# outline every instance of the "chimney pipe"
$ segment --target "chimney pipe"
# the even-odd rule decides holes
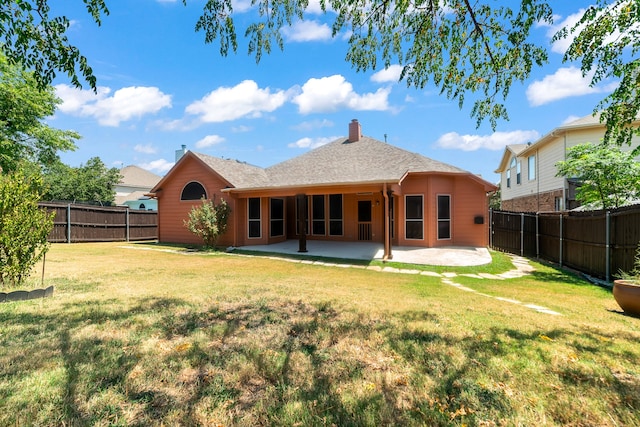
[[[360,140],[362,132],[361,131],[361,126],[358,121],[357,119],[353,119],[349,124],[349,142],[356,142]]]

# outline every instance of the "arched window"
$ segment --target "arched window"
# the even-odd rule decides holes
[[[146,208],[145,204],[143,203],[142,202],[139,206],[139,210],[145,210]]]
[[[202,198],[207,198],[206,192],[203,186],[198,182],[192,181],[187,184],[183,189],[181,196],[181,200],[199,200]]]

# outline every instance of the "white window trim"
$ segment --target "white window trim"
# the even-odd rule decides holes
[[[317,195],[311,195],[311,210],[310,208],[311,215],[311,219],[310,223],[311,227],[311,235],[316,236],[328,236],[327,229],[327,210],[328,206],[327,199],[327,194]],[[314,214],[314,203],[315,205],[314,198],[318,196],[322,196],[323,202],[323,212],[324,218],[320,219],[315,219]],[[314,232],[314,223],[324,222],[324,233],[320,234]]]
[[[200,199],[183,199],[182,196],[186,187],[190,184],[192,183],[196,183],[202,186],[203,189],[205,193],[205,199],[209,201],[209,197],[208,192],[206,188],[203,183],[197,180],[192,180],[188,182],[181,188],[179,201],[182,202],[192,203],[197,200],[202,200]]]

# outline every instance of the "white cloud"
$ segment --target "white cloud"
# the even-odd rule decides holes
[[[165,173],[174,166],[175,162],[169,162],[164,159],[159,159],[146,163],[142,163],[137,165],[145,170],[154,171],[161,174]]]
[[[333,127],[334,123],[332,121],[325,119],[320,120],[305,121],[299,124],[291,127],[295,130],[308,132],[309,131],[319,129],[326,127]]]
[[[257,83],[251,80],[246,80],[233,87],[221,87],[211,92],[201,99],[188,105],[185,110],[187,114],[198,115],[201,122],[214,123],[230,121],[244,117],[254,118],[259,117],[265,112],[272,112],[279,108],[286,102],[288,95],[285,91],[280,90],[272,93],[270,88],[259,89]]]
[[[301,93],[294,97],[292,102],[298,105],[299,111],[301,114],[334,112],[340,109],[347,109],[359,111],[366,111],[371,110],[382,111],[389,110],[388,99],[391,88],[381,88],[374,93],[358,94],[354,92],[352,84],[346,81],[344,77],[340,75],[334,75],[329,77],[324,77],[319,79],[313,78],[308,80],[301,88]]]
[[[158,150],[154,147],[150,143],[145,145],[139,144],[138,144],[134,147],[134,151],[141,153],[148,154],[155,154]]]
[[[241,126],[235,126],[231,128],[231,131],[235,133],[241,133],[250,132],[253,128],[249,126],[243,125],[239,125]]]
[[[226,140],[225,139],[225,138],[218,135],[209,135],[205,137],[196,142],[195,146],[197,147],[195,148],[205,148],[221,143]]]
[[[96,94],[89,90],[83,90],[63,84],[56,86],[56,93],[64,102],[58,107],[61,112],[76,116],[95,118],[101,126],[118,126],[121,122],[141,117],[148,114],[153,114],[164,108],[171,107],[171,96],[163,93],[156,87],[128,87],[117,90],[110,97],[111,89],[107,87],[99,87]]]
[[[319,15],[323,13],[319,0],[309,0],[308,5],[305,11],[305,12]],[[332,10],[331,5],[327,3],[325,6],[327,11],[328,11]]]
[[[308,137],[302,138],[297,141],[293,143],[288,144],[288,147],[293,148],[309,148],[313,149],[319,147],[335,140],[339,138],[338,136],[333,136],[329,137],[310,138]]]
[[[252,8],[252,4],[251,0],[232,0],[232,5],[234,14],[235,13],[243,13],[248,11]]]
[[[399,81],[403,68],[404,67],[400,65],[396,64],[392,65],[385,69],[377,72],[371,76],[371,81],[378,83],[396,83]]]
[[[588,86],[591,80],[588,76],[583,78],[580,68],[572,67],[558,69],[555,74],[545,76],[542,80],[536,81],[529,85],[526,91],[527,98],[531,106],[540,106],[558,100],[569,97],[585,95],[600,92],[604,90]]]
[[[533,130],[527,131],[521,131],[503,132],[496,132],[490,135],[461,135],[455,132],[446,133],[437,140],[436,145],[442,148],[451,149],[457,149],[465,151],[475,151],[479,149],[498,150],[502,150],[506,145],[533,142],[539,138],[539,133]]]
[[[585,9],[580,9],[579,11],[568,16],[560,22],[556,24],[555,22],[560,18],[554,15],[554,25],[551,25],[547,31],[547,35],[550,39],[560,30],[565,27],[569,30],[567,37],[563,39],[560,39],[552,44],[551,50],[556,53],[564,55],[564,54],[577,35],[580,31],[579,27],[575,32],[571,33],[571,28],[578,22],[585,12]]]
[[[330,40],[332,37],[332,31],[328,25],[309,20],[310,21],[299,21],[288,27],[282,27],[281,31],[287,39],[288,41],[295,42],[304,42]]]

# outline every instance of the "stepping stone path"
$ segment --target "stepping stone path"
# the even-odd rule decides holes
[[[403,269],[387,266],[383,267],[379,266],[368,266],[345,264],[340,264],[321,261],[304,260],[282,257],[266,256],[270,259],[289,262],[330,267],[353,268],[371,270],[385,273],[422,275],[433,277],[438,277],[442,279],[442,283],[456,288],[460,290],[495,299],[504,302],[528,308],[544,314],[555,315],[561,315],[561,313],[551,310],[545,307],[532,304],[527,304],[514,299],[499,297],[479,292],[473,289],[454,282],[453,279],[459,276],[490,280],[505,280],[523,277],[532,273],[534,269],[529,263],[527,259],[516,255],[510,255],[515,269],[499,274],[480,273],[476,274],[459,274],[451,272],[435,273],[437,272],[415,270],[411,269]],[[161,249],[143,248],[146,250],[159,250],[165,252],[172,252],[182,254],[186,252],[170,249]],[[231,255],[245,257],[252,257],[260,255],[249,255],[228,253]],[[139,247],[129,246],[121,246],[122,248],[135,249],[140,249]]]

